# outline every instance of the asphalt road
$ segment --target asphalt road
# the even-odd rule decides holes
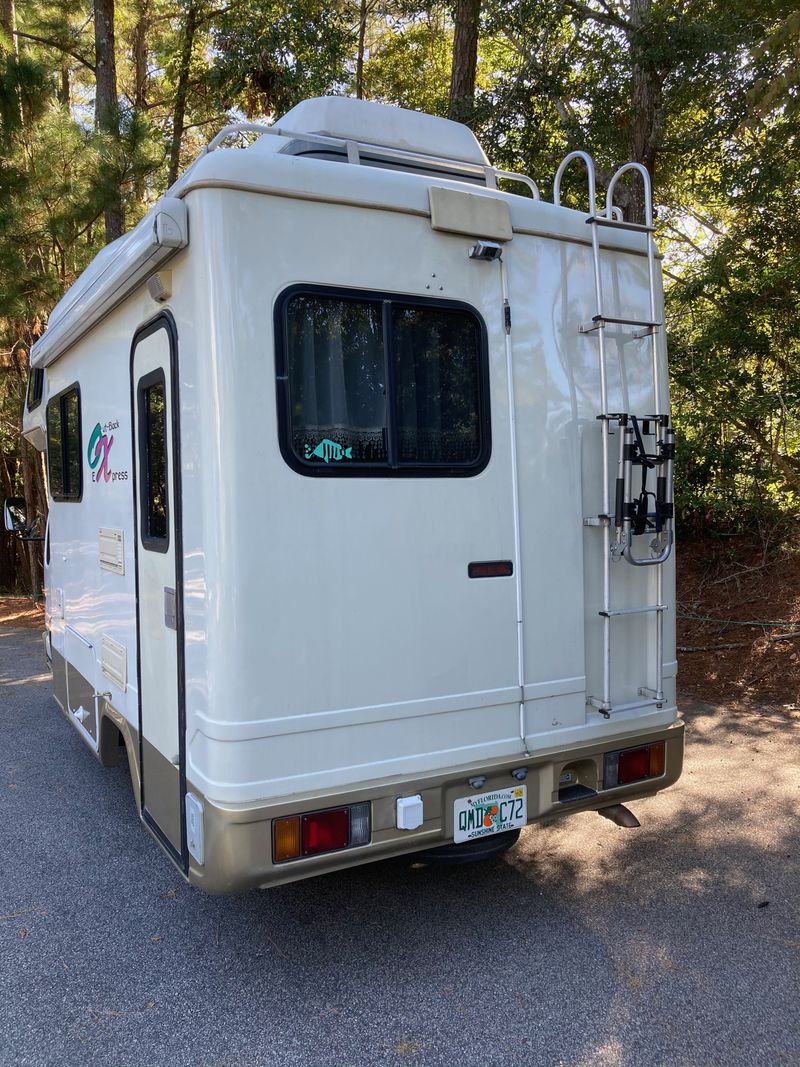
[[[661,796],[634,805],[643,829],[625,832],[592,813],[524,832],[519,847],[501,859],[467,868],[414,870],[407,862],[390,862],[237,898],[210,898],[184,885],[137,820],[126,767],[104,771],[56,710],[35,632],[5,628],[0,640],[0,1064],[69,1067],[256,1067],[260,1065],[587,1066],[800,1064],[800,823],[800,720],[796,713],[734,713],[708,707],[689,714],[687,770],[679,785]]]

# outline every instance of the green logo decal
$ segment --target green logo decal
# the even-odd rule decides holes
[[[308,459],[315,457],[321,459],[326,463],[333,461],[338,462],[344,459],[352,459],[352,447],[344,448],[337,443],[326,438],[317,444],[314,449],[310,444],[305,444],[305,458]]]

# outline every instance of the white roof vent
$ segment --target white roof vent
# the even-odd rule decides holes
[[[447,159],[487,166],[489,161],[471,130],[464,125],[447,119],[388,105],[345,97],[331,96],[306,100],[297,105],[275,124],[275,128],[290,134],[318,134]]]

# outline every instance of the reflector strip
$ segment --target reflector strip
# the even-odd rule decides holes
[[[513,565],[512,561],[485,561],[483,562],[471,562],[468,566],[468,578],[507,577],[513,575]]]

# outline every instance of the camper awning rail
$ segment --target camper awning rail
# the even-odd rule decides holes
[[[31,349],[31,367],[45,367],[55,361],[166,261],[189,243],[187,204],[175,197],[167,195],[129,233],[106,247],[71,288],[50,316],[47,330]]]

